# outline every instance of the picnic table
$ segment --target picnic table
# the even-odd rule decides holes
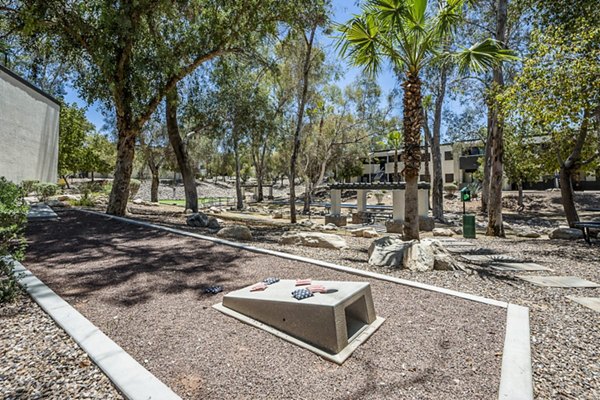
[[[578,221],[573,224],[573,227],[576,228],[581,229],[584,235],[584,239],[585,239],[587,243],[591,245],[591,240],[590,229],[596,229],[600,230],[600,221]],[[583,211],[592,212],[600,212],[600,208],[587,208]]]

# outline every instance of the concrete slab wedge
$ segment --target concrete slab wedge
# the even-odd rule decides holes
[[[578,303],[593,310],[593,311],[600,312],[600,297],[583,297],[569,296],[565,296],[568,298],[573,301]]]
[[[58,216],[49,206],[43,203],[35,204],[31,206],[27,216],[28,220],[34,220],[38,221],[43,220],[57,220]]]
[[[552,287],[575,288],[589,288],[600,287],[600,284],[572,276],[533,276],[517,275],[518,278],[523,280],[539,286]]]

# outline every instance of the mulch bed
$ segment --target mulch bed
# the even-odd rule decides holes
[[[83,314],[150,371],[184,398],[317,398],[487,399],[497,398],[505,324],[505,310],[427,291],[375,280],[370,280],[377,314],[387,319],[383,326],[341,366],[325,361],[314,354],[224,315],[210,307],[221,300],[223,294],[206,295],[203,288],[214,284],[223,285],[225,293],[273,276],[288,279],[309,277],[322,280],[364,281],[364,278],[307,264],[254,253],[120,222],[75,211],[59,211],[60,221],[29,224],[28,233],[29,247],[25,266]]]

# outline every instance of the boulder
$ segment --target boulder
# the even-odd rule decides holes
[[[401,268],[403,264],[403,259],[404,251],[410,244],[410,242],[403,242],[399,237],[391,236],[384,236],[384,237],[374,240],[371,244],[368,251],[369,259],[368,263],[373,266],[384,267]]]
[[[48,205],[48,206],[53,208],[56,207],[60,208],[61,207],[70,207],[70,204],[68,203],[57,200],[50,200],[45,203]]]
[[[584,238],[583,232],[579,229],[564,227],[559,227],[559,228],[552,230],[549,235],[550,239],[554,239],[575,240]]]
[[[332,231],[337,230],[337,226],[331,223],[323,225],[322,225],[317,228],[324,231]]]
[[[516,236],[518,237],[533,238],[537,238],[541,237],[541,234],[532,230],[526,229],[516,230]]]
[[[217,232],[217,236],[223,238],[235,239],[236,240],[251,241],[253,238],[252,234],[250,230],[247,226],[243,225],[232,225],[223,228]]]
[[[205,214],[201,212],[200,212],[192,214],[188,217],[186,222],[188,226],[197,227],[205,227],[208,225],[208,221],[209,217]]]
[[[216,214],[220,214],[222,211],[221,209],[213,206],[209,208],[209,211]]]
[[[379,235],[375,230],[373,227],[362,227],[364,228],[359,228],[352,231],[351,232],[352,235],[356,237],[375,238],[379,237]]]
[[[209,217],[208,220],[206,227],[212,229],[220,229],[221,227],[218,220],[217,219],[213,217]]]
[[[133,200],[133,203],[137,205],[140,205],[144,203],[144,202],[141,198],[137,198]]]
[[[65,195],[59,195],[56,199],[56,200],[61,201],[70,201],[68,200],[76,201],[80,200],[81,196],[77,195],[67,194],[63,194]]]
[[[446,228],[434,228],[433,231],[432,230],[434,236],[436,236],[449,237],[454,236],[455,233],[450,229]]]
[[[305,246],[310,247],[337,249],[342,249],[347,247],[346,241],[341,237],[337,235],[317,232],[286,232],[279,240],[279,244],[288,244]]]
[[[422,240],[421,242],[415,240],[409,242],[409,244],[404,251],[403,258],[403,268],[413,271],[420,272],[430,271],[433,270],[435,260],[433,248],[431,242]]]
[[[444,247],[440,241],[431,239],[424,239],[420,241],[412,241],[404,242],[398,238],[387,236],[376,240],[372,243],[369,249],[369,264],[374,266],[398,268],[421,272],[435,270],[454,270],[463,269],[463,267]]]

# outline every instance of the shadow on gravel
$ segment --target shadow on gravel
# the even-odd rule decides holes
[[[215,243],[195,240],[193,248],[187,243],[178,251],[177,240],[165,232],[111,220],[107,217],[87,215],[73,211],[63,211],[59,213],[61,220],[54,222],[34,222],[29,224],[27,231],[29,246],[26,261],[42,267],[42,271],[36,270],[35,274],[48,284],[57,283],[64,289],[66,296],[88,297],[93,293],[108,287],[119,287],[122,291],[109,301],[128,307],[150,301],[154,295],[176,293],[190,290],[197,291],[207,286],[216,284],[225,285],[232,280],[240,267],[241,252],[235,251],[214,251]],[[253,256],[244,254],[245,260]]]

